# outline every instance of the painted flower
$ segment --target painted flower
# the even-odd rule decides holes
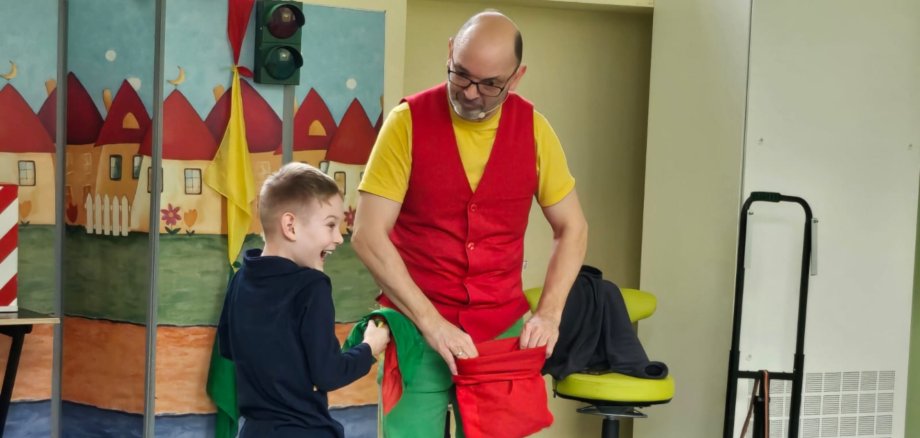
[[[32,209],[32,201],[21,201],[19,207],[19,215],[21,221],[25,221],[31,213]]]
[[[173,207],[171,203],[169,203],[166,209],[160,209],[162,215],[161,219],[165,222],[167,226],[172,226],[176,225],[178,221],[183,218],[179,215],[180,206]]]
[[[196,209],[190,209],[185,211],[184,218],[184,222],[188,228],[192,228],[197,221],[198,213]]]
[[[344,220],[348,229],[350,229],[353,227],[355,218],[356,211],[353,207],[349,206],[348,211],[344,212]]]
[[[66,209],[66,219],[71,223],[75,223],[77,220],[79,211],[77,205],[69,203]]]

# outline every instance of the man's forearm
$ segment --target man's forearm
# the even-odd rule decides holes
[[[569,292],[582,265],[585,257],[587,242],[587,225],[583,223],[577,223],[560,230],[554,238],[554,247],[549,263],[541,297],[538,307],[535,313],[559,322]]]

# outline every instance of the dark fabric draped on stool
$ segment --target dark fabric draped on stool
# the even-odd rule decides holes
[[[602,277],[600,269],[585,265],[581,270],[570,292],[561,318],[559,339],[552,355],[546,362],[542,370],[543,374],[550,374],[559,381],[570,374],[580,372],[598,373],[615,372],[639,378],[660,379],[667,377],[668,369],[665,363],[650,361],[638,338],[629,316],[623,297],[618,286]]]

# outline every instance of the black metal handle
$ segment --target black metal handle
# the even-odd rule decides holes
[[[752,202],[758,201],[775,202],[780,202],[784,196],[779,193],[773,192],[752,192],[749,198]]]

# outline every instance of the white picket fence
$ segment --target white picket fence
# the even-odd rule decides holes
[[[130,229],[130,213],[131,208],[125,195],[120,198],[116,196],[110,199],[108,195],[97,195],[88,194],[85,202],[86,216],[86,227],[87,234],[98,234],[118,236],[127,236]]]

